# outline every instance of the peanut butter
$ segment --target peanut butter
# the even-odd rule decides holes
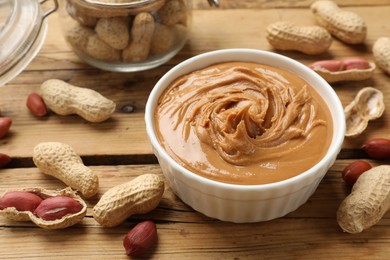
[[[180,77],[171,84],[160,97],[155,113],[156,130],[160,142],[171,157],[187,169],[212,180],[228,183],[250,185],[278,182],[295,176],[313,167],[326,153],[331,143],[333,126],[330,112],[325,102],[315,90],[303,79],[287,71],[261,64],[241,62],[228,62],[213,65]]]

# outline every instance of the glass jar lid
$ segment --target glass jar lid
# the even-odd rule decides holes
[[[21,72],[31,61],[35,57],[42,45],[46,36],[47,30],[47,23],[45,18],[51,13],[55,11],[58,7],[58,2],[54,0],[54,6],[48,10],[43,11],[41,5],[48,0],[39,1],[37,0],[0,0],[0,86],[2,86]]]

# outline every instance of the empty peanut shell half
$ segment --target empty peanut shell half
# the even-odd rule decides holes
[[[35,205],[32,210],[25,210],[17,209],[18,205],[11,206],[9,205],[0,210],[0,215],[14,221],[31,221],[39,227],[47,229],[62,229],[73,225],[81,221],[87,213],[87,204],[69,187],[61,190],[48,190],[41,188],[23,188],[18,190],[6,191],[0,199],[3,205],[5,200],[14,200],[11,204],[18,200],[7,194],[20,192],[30,194],[30,197],[37,197],[42,200],[39,205]],[[77,212],[69,213],[69,210],[65,204],[56,200],[58,204],[53,203],[53,198],[66,198],[74,203],[70,206],[78,205]],[[47,213],[46,216],[43,217],[43,213]],[[16,203],[21,205],[20,201]],[[46,201],[45,205],[41,204]],[[40,213],[37,213],[38,209]],[[61,215],[61,217],[55,217]]]
[[[371,87],[366,87],[359,91],[354,100],[350,104],[346,106],[344,110],[346,119],[346,130],[345,137],[355,137],[362,133],[366,128],[369,121],[381,117],[385,109],[382,92],[375,88]]]

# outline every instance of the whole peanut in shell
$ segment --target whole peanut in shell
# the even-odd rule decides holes
[[[297,26],[292,23],[288,22],[276,22],[268,26],[266,30],[267,34],[266,37],[269,43],[275,48],[281,50],[292,50],[299,51],[303,53],[311,55],[315,55],[320,54],[326,52],[329,48],[332,42],[332,38],[330,34],[323,28],[318,26]]]
[[[65,33],[65,37],[69,43],[76,51],[77,52],[86,52],[86,49],[88,42],[89,37],[95,34],[94,30],[88,27],[80,25],[79,23],[75,22],[68,24],[68,28]]]
[[[93,208],[93,216],[95,220],[103,226],[108,227],[113,227],[118,225],[125,221],[129,217],[134,214],[144,214],[156,208],[160,202],[164,189],[164,181],[160,176],[153,174],[145,174],[135,178],[129,182],[121,184],[112,188],[106,192],[104,194],[99,201]]]
[[[98,60],[113,62],[120,62],[121,60],[121,51],[117,49],[114,48],[105,42],[95,33],[94,34],[88,37],[88,40],[85,49],[85,53],[89,55],[89,56]]]
[[[150,51],[150,47],[155,26],[155,22],[153,16],[149,13],[144,12],[136,15],[133,21],[131,29],[131,39],[129,45],[124,49],[122,53],[122,57],[124,62],[135,62],[142,61],[146,60],[148,56]]]
[[[344,10],[340,8],[335,2],[326,0],[319,0],[321,1],[316,1],[311,5],[311,9],[319,25],[325,28],[334,36],[346,43],[353,44],[358,44],[364,42],[367,32],[367,28],[365,22],[361,16],[354,12]]]
[[[389,75],[390,75],[390,37],[379,37],[375,42],[373,46],[372,52],[373,52],[374,59],[376,63],[383,71]]]
[[[187,12],[187,8],[183,0],[167,0],[163,6],[159,9],[158,14],[159,20],[161,20],[161,23],[166,25],[171,26],[175,24],[181,23],[185,25],[186,23]]]
[[[350,233],[359,233],[366,229],[367,229],[379,222],[382,217],[390,208],[390,165],[382,165],[380,166],[374,167],[360,175],[353,187],[350,195],[345,198],[341,203],[337,211],[337,219],[338,223],[343,230],[344,231]]]
[[[87,198],[94,196],[98,192],[99,182],[98,177],[91,169],[84,165],[79,155],[78,156],[72,147],[66,144],[58,142],[43,142],[35,146],[33,152],[33,160],[35,164],[43,173],[57,178],[72,188],[80,191],[83,196]]]
[[[71,21],[68,26],[68,28],[65,32],[65,37],[76,53],[87,55],[95,59],[104,61],[117,62],[121,61],[121,51],[116,49],[112,47],[108,44],[98,37],[97,33],[91,28],[82,25],[77,22]]]
[[[99,93],[91,89],[78,87],[57,79],[49,79],[42,83],[40,87],[40,93],[47,107],[57,114],[64,115],[76,114],[90,122],[96,123],[104,121],[108,119],[114,111],[117,105],[112,101],[106,98]]]
[[[156,23],[153,35],[151,42],[150,53],[153,54],[161,54],[166,52],[174,46],[175,42],[175,33],[173,29],[168,27],[168,26],[158,23]]]
[[[99,38],[110,46],[115,49],[119,49],[120,50],[125,48],[128,44],[130,36],[128,28],[129,24],[129,19],[126,17],[113,17],[111,18],[103,18],[99,19],[96,25],[95,30]]]

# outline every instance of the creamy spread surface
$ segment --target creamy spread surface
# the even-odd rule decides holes
[[[171,157],[187,169],[207,178],[222,182],[247,185],[271,183],[287,179],[303,172],[315,165],[326,153],[331,143],[333,126],[330,112],[325,102],[315,90],[303,79],[287,71],[257,63],[235,62],[227,62],[210,66],[183,76],[174,81],[161,96],[155,112],[156,131],[160,142]]]

